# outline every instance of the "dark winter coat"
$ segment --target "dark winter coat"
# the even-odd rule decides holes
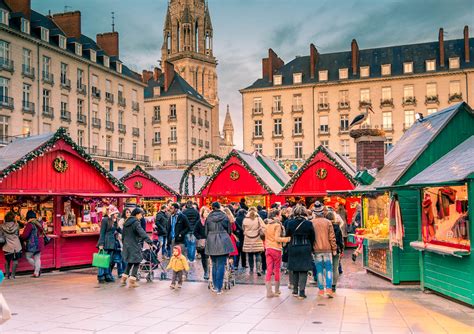
[[[312,270],[313,264],[312,251],[315,240],[315,234],[312,222],[303,217],[295,217],[294,219],[290,219],[287,223],[287,236],[291,236],[291,240],[288,246],[288,270],[295,271],[307,271]]]
[[[20,237],[20,239],[26,242],[26,244],[27,244],[30,237],[31,233],[33,233],[35,226],[38,239],[38,249],[35,253],[43,251],[44,247],[44,239],[43,234],[44,232],[40,222],[34,220],[28,223],[27,223]]]
[[[97,246],[103,246],[105,251],[106,250],[114,250],[117,248],[116,241],[117,243],[116,233],[118,233],[118,227],[117,222],[112,223],[112,225],[110,228],[108,222],[110,218],[105,216],[102,220],[99,240]]]
[[[340,224],[334,224],[333,222],[332,227],[333,225],[336,240],[337,250],[338,254],[341,254],[343,252],[344,248],[344,241],[341,229],[339,225]]]
[[[234,247],[230,238],[231,229],[231,225],[228,218],[224,212],[220,211],[212,211],[209,215],[206,220],[205,227],[206,241],[205,254],[212,256],[227,255],[234,252]]]
[[[124,262],[131,263],[139,263],[142,261],[141,244],[144,240],[145,241],[150,244],[153,243],[141,226],[139,220],[135,217],[129,217],[124,224],[122,236],[123,248],[122,254]]]
[[[166,236],[168,235],[169,227],[169,216],[163,211],[159,211],[156,216],[155,221],[156,230],[158,235],[159,236]]]
[[[236,234],[241,243],[243,244],[244,237],[243,226],[243,220],[245,219],[246,215],[246,211],[242,209],[241,209],[237,212],[235,224],[236,224]]]
[[[200,222],[195,225],[195,227],[193,233],[196,238],[196,239],[200,240],[201,239],[206,239],[205,223],[204,225]]]
[[[195,227],[199,222],[200,224],[200,217],[199,213],[196,209],[192,207],[193,208],[187,208],[182,212],[186,217],[188,220],[190,231],[188,232],[193,232]]]
[[[263,210],[258,211],[258,214],[262,220],[264,220],[268,218],[268,215],[266,210],[262,209]]]
[[[174,232],[174,241],[171,237],[172,231],[172,222],[173,216],[169,216],[168,244],[169,242],[170,246],[173,240],[175,244],[184,244],[185,242],[185,235],[190,232],[190,230],[189,223],[187,218],[183,213],[179,212],[175,215],[177,215],[177,219]]]

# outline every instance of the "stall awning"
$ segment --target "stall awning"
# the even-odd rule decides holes
[[[1,191],[0,196],[5,195],[12,196],[10,195],[21,196],[72,196],[83,197],[106,198],[129,198],[136,197],[136,195],[124,193],[83,193],[63,192],[57,193],[59,192],[36,192],[32,193],[27,191]]]

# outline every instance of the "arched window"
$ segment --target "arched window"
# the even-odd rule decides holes
[[[176,37],[177,43],[176,41],[177,45],[177,52],[180,52],[181,51],[180,34],[180,25],[178,21],[176,26],[177,28],[176,33],[177,39]]]
[[[194,39],[195,45],[195,52],[199,52],[199,28],[198,19],[195,24],[195,35]]]
[[[171,39],[170,32],[167,32],[166,37],[166,41],[167,53],[170,54],[171,52]]]

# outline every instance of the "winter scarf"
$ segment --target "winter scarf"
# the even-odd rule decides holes
[[[389,230],[390,250],[393,246],[397,246],[403,250],[403,243],[404,231],[402,219],[401,212],[398,199],[395,196],[391,198],[390,207],[390,226]]]
[[[439,220],[440,219],[444,219],[445,217],[449,217],[450,213],[450,212],[449,208],[450,204],[454,204],[456,199],[456,195],[457,191],[453,189],[448,187],[444,187],[438,191],[438,196],[436,206]]]
[[[424,239],[428,242],[435,236],[434,221],[434,217],[431,198],[429,195],[426,195],[425,198],[422,203],[422,234]]]

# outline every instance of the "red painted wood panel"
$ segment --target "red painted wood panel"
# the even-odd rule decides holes
[[[128,193],[137,195],[143,197],[174,197],[174,195],[159,185],[145,177],[141,172],[137,171],[131,175],[124,183],[129,189]],[[135,184],[137,182],[141,182],[142,188],[138,190]]]
[[[215,196],[238,195],[264,195],[268,193],[257,181],[255,177],[248,172],[236,157],[232,157],[227,163],[215,179],[203,190],[202,195],[205,196]],[[239,179],[235,181],[231,179],[230,175],[234,170],[239,174]]]
[[[60,241],[61,250],[59,259],[60,267],[66,267],[82,265],[88,265],[92,264],[92,259],[93,253],[97,252],[97,243],[99,238],[98,234],[94,236],[87,236],[77,237],[61,238]]]
[[[323,195],[327,193],[327,191],[346,190],[350,190],[354,189],[354,186],[348,178],[321,152],[319,152],[298,179],[289,189],[279,194],[282,195],[302,195],[306,196],[317,195]],[[316,174],[317,170],[321,168],[327,169],[327,177],[323,179],[318,178]]]
[[[0,183],[0,193],[3,190],[33,193],[43,193],[47,192],[66,193],[70,192],[75,193],[107,193],[116,192],[117,188],[112,184],[99,172],[81,157],[67,144],[61,140],[56,143],[54,148],[43,156],[36,159],[28,163],[20,170],[13,172]],[[63,173],[59,173],[53,169],[53,161],[57,156],[62,156],[68,163],[68,169]]]

